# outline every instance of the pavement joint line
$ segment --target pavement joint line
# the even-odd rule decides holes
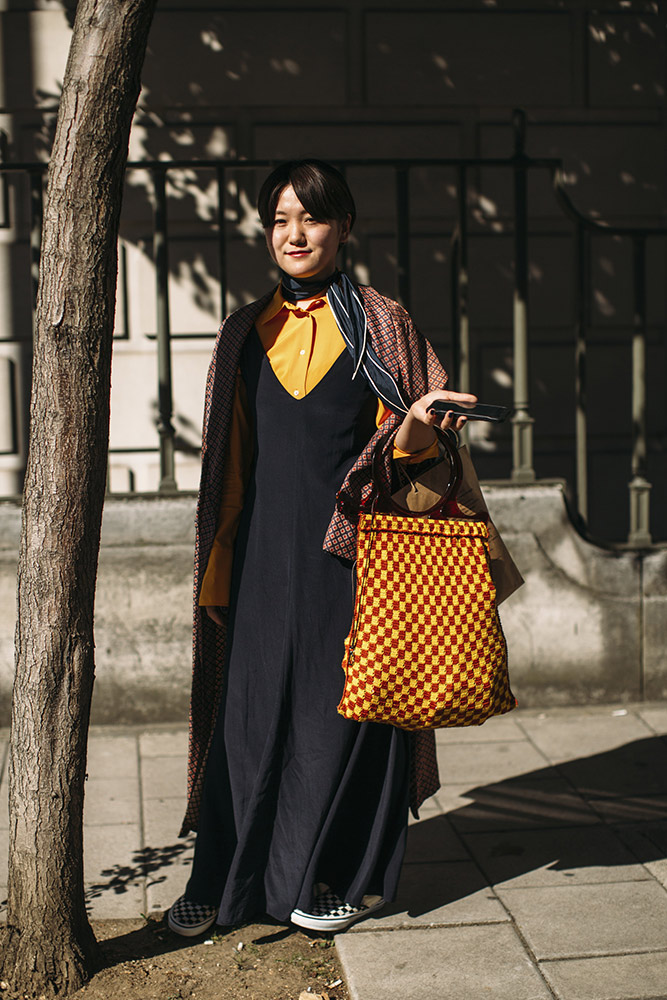
[[[420,865],[431,866],[435,864],[460,865],[466,865],[475,864],[487,883],[486,889],[495,890],[496,886],[502,887],[504,891],[510,891],[515,888],[524,891],[531,889],[539,891],[546,887],[542,885],[504,886],[503,882],[494,883],[487,875],[482,865],[473,858],[469,859],[457,859],[438,861],[410,861],[404,862],[405,865],[414,866]],[[575,884],[579,886],[601,886],[643,884],[650,881],[658,881],[660,886],[665,887],[646,868],[647,877],[634,877],[622,879],[596,880],[584,880],[578,879]],[[549,889],[554,888],[565,889],[571,886],[566,885],[548,885]],[[638,867],[645,868],[644,863],[638,861]]]
[[[548,981],[540,966],[539,961],[534,951],[528,942],[515,917],[494,889],[494,894],[509,917],[510,923],[526,955],[551,996],[557,999],[559,995]]]
[[[547,767],[554,767],[555,765],[551,762],[543,751],[538,746],[522,724],[521,718],[515,718],[514,721],[517,726],[524,734],[525,739],[528,743],[546,763]]]
[[[633,849],[631,845],[626,843],[619,837],[619,842],[628,850],[647,873],[652,881],[656,882],[667,893],[667,885],[661,881],[657,874],[651,871],[648,865],[655,862],[643,861],[637,852]],[[639,828],[639,832],[644,834],[646,836],[645,830],[641,828],[647,825],[638,823],[634,825]],[[630,881],[640,881],[634,879]]]
[[[473,920],[463,921],[433,922],[428,924],[391,926],[384,927],[372,926],[365,926],[361,923],[357,924],[354,931],[355,935],[359,933],[370,934],[376,933],[389,934],[399,931],[419,932],[437,929],[472,927],[507,926],[513,919],[510,914],[510,922],[506,919]]]
[[[573,962],[583,960],[612,958],[623,957],[634,957],[640,955],[667,955],[667,948],[656,948],[633,951],[623,950],[605,952],[597,952],[593,953],[583,952],[579,954],[563,956],[547,957],[539,960],[541,964],[568,962]]]
[[[140,732],[135,732],[135,743],[137,763],[137,784],[139,812],[139,827],[140,849],[144,858],[142,865],[142,874],[141,878],[143,907],[142,912],[147,914],[148,906],[147,877],[145,867],[145,856],[146,844],[144,810],[143,779],[141,751],[141,736]]]

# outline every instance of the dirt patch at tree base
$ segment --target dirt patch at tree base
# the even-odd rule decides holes
[[[163,920],[92,921],[92,925],[103,952],[104,966],[82,989],[70,995],[74,1000],[213,1000],[297,1000],[305,992],[326,997],[330,1000],[350,1000],[331,936],[310,936],[293,928],[275,924],[255,923],[232,929],[219,928],[193,939],[180,938],[169,930]],[[3,984],[0,1000],[21,1000],[21,994],[12,989],[12,983]],[[0,949],[5,931],[0,929]]]

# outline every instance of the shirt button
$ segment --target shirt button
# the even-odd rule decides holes
[[[299,390],[294,390],[294,395],[297,396],[299,395]]]
[[[300,350],[300,355],[305,355],[305,349]]]

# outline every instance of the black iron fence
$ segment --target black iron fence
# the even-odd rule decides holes
[[[586,525],[589,507],[587,381],[587,334],[591,326],[591,248],[597,238],[615,237],[632,245],[633,326],[631,332],[632,383],[630,456],[626,456],[630,502],[627,543],[637,548],[651,545],[650,514],[651,483],[648,478],[646,407],[647,282],[646,249],[649,241],[666,239],[667,227],[629,227],[610,225],[579,212],[571,200],[562,161],[556,158],[534,158],[525,153],[525,117],[519,110],[513,114],[514,151],[509,157],[466,157],[423,159],[341,159],[335,162],[345,172],[357,168],[381,168],[392,172],[395,197],[395,270],[399,301],[410,311],[412,294],[410,177],[413,171],[426,168],[448,168],[456,174],[456,223],[449,235],[451,246],[450,292],[452,337],[453,384],[463,392],[471,388],[470,263],[470,211],[469,184],[472,171],[493,169],[510,173],[513,180],[513,398],[511,480],[519,484],[535,483],[533,428],[530,392],[529,251],[528,177],[533,172],[549,173],[558,205],[574,226],[575,250],[571,263],[575,301],[572,358],[575,399],[575,467],[574,502],[582,526]],[[218,208],[209,225],[216,236],[221,316],[228,314],[228,260],[230,236],[241,217],[229,220],[225,207],[228,178],[269,169],[274,163],[266,159],[132,161],[127,168],[146,172],[151,179],[153,210],[153,259],[156,277],[158,400],[159,419],[160,491],[167,494],[177,491],[173,413],[171,330],[169,299],[168,176],[173,171],[214,171]],[[7,176],[26,175],[29,181],[30,243],[33,308],[37,289],[45,164],[4,162],[0,145],[0,226],[8,223]]]

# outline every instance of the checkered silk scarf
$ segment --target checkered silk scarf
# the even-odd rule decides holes
[[[193,673],[190,720],[188,772],[188,803],[181,831],[182,835],[197,827],[205,767],[221,696],[225,647],[225,630],[200,611],[198,604],[199,590],[217,528],[236,379],[244,340],[274,293],[274,288],[267,295],[235,312],[221,324],[207,378],[204,413],[201,478],[196,520],[194,590]],[[368,339],[383,365],[400,386],[402,393],[409,402],[445,385],[448,378],[429,343],[423,338],[404,309],[369,286],[359,288],[368,323]],[[391,414],[373,436],[340,486],[323,546],[326,551],[350,560],[355,560],[357,525],[361,505],[371,491],[371,464],[376,442],[381,442],[381,475],[388,490],[390,482],[393,441],[402,418]],[[439,787],[434,733],[427,731],[411,734],[411,768],[410,803],[413,811]]]

